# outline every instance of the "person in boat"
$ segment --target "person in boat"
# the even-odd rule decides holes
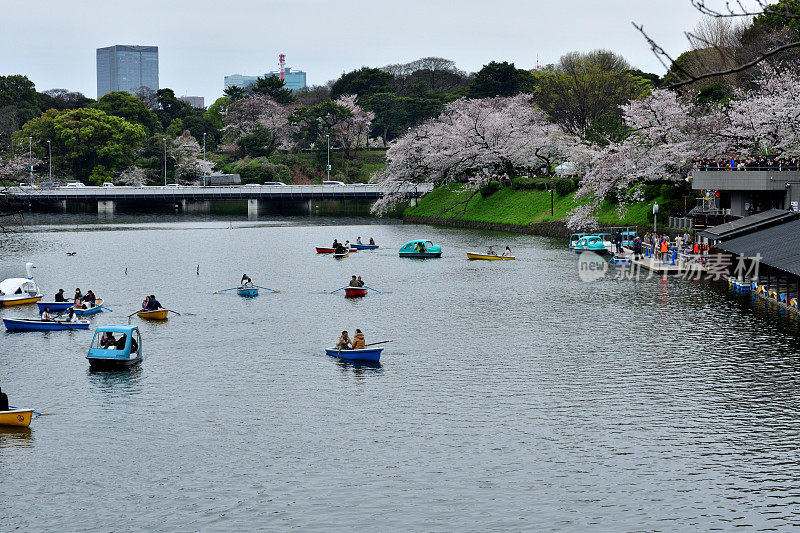
[[[353,275],[350,280],[349,285],[351,287],[359,287],[358,281],[356,275]]]
[[[502,255],[504,257],[511,257],[512,255],[512,253],[509,246],[506,246],[504,251]]]
[[[77,316],[75,313],[73,308],[69,308],[67,318],[66,316],[66,321],[72,323],[77,322],[78,320]]]
[[[357,281],[357,286],[359,287],[363,287],[364,285],[364,283],[361,277],[362,276],[358,276]]]
[[[41,314],[41,320],[46,321],[53,321],[52,315],[50,313],[50,308],[46,306],[44,310]]]
[[[127,336],[126,334],[122,334],[119,339],[118,339],[113,343],[114,349],[119,350],[124,350],[127,340]]]
[[[135,338],[135,337],[132,336],[131,345],[131,354],[138,353],[138,344]]]
[[[351,349],[355,350],[360,349],[365,349],[365,338],[363,334],[360,329],[356,329],[354,337],[352,343]]]
[[[337,247],[334,248],[334,253],[337,254],[344,254],[346,253],[350,250],[344,246],[340,243],[338,243]]]
[[[369,241],[369,245],[375,245],[375,242],[373,238],[371,237]]]
[[[495,256],[497,255],[495,251],[494,251],[492,246],[490,245],[487,252],[487,255]]]
[[[356,244],[358,245],[362,245],[361,237],[359,235],[357,238]]]
[[[73,299],[74,302],[76,303],[80,301],[81,301],[83,296],[81,291],[80,288],[76,288],[75,293]]]
[[[334,239],[333,243],[331,249],[332,247],[335,251],[340,245],[340,244],[337,239]]]
[[[342,331],[341,335],[335,347],[340,350],[347,350],[351,349],[350,341],[349,336],[347,331]]]
[[[249,288],[253,286],[251,278],[245,274],[244,274],[239,285],[244,288]]]
[[[116,340],[112,332],[105,332],[101,338],[99,344],[102,349],[112,348],[115,346]]]
[[[64,289],[59,289],[59,291],[55,294],[54,299],[55,302],[66,302],[69,300],[65,297],[64,293]]]
[[[86,306],[88,307],[95,307],[96,303],[96,298],[92,290],[89,290],[83,298],[83,302],[88,305]]]
[[[6,411],[10,410],[9,407],[8,398],[6,394],[2,392],[2,390],[0,387],[0,411]]]
[[[343,247],[349,251],[351,247],[350,245],[350,241],[348,240],[347,239]]]
[[[154,295],[150,295],[149,297],[148,310],[154,310],[163,309],[163,306],[157,300]]]
[[[418,241],[415,245],[415,249],[418,253],[422,253],[422,254],[426,253],[426,249],[423,243],[419,242]]]
[[[146,296],[142,303],[142,308],[143,310],[147,310],[149,306],[149,302],[150,298],[149,296]]]

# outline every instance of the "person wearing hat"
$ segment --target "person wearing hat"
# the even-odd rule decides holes
[[[62,288],[57,292],[54,298],[55,303],[56,302],[66,302],[68,301],[64,294],[64,289]]]

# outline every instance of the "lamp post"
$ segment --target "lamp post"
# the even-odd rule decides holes
[[[206,161],[206,137],[207,133],[205,131],[203,134],[203,158],[204,162],[203,173],[203,184],[205,187],[206,181],[206,171],[205,167]]]
[[[167,155],[166,138],[163,138],[164,148],[164,185],[166,188],[167,182]]]
[[[659,211],[659,206],[656,202],[655,204],[654,202],[652,211],[654,216],[654,233],[657,233],[657,214]]]
[[[49,181],[52,181],[52,156],[51,141],[49,140],[47,141],[48,145],[48,149],[49,169]]]
[[[32,181],[33,174],[33,170],[32,151],[32,138],[33,137],[29,136],[29,155],[30,173],[30,177]]]
[[[330,135],[326,133],[327,143],[327,163],[326,167],[327,175],[327,181],[330,181],[330,172],[331,168],[330,161]]]

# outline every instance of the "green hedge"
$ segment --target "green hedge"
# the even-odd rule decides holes
[[[575,182],[573,180],[566,178],[561,178],[556,180],[554,188],[556,193],[560,196],[565,196],[573,192],[576,188]]]
[[[494,180],[489,182],[480,189],[480,193],[483,198],[487,198],[501,189],[501,184],[497,181]]]

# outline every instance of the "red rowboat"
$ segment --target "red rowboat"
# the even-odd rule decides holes
[[[367,289],[362,287],[347,287],[344,289],[345,293],[345,297],[351,298],[354,297],[362,297],[367,295]]]
[[[333,253],[336,251],[332,248],[316,247],[316,253],[320,254]],[[350,248],[349,252],[354,253],[352,252],[357,252],[358,250],[354,248]]]

